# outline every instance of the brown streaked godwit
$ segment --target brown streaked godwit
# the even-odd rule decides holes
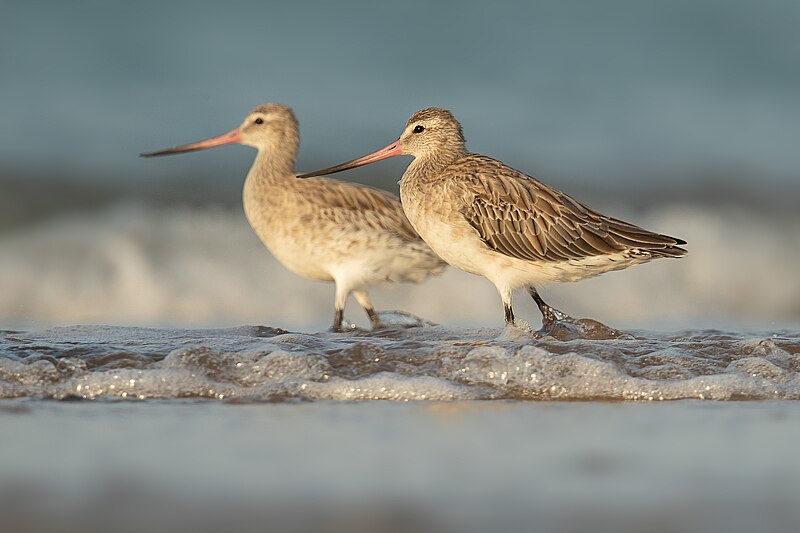
[[[506,324],[513,324],[512,293],[526,287],[542,313],[544,325],[569,317],[545,303],[537,291],[537,286],[547,282],[576,281],[661,257],[680,257],[688,252],[679,246],[686,241],[652,232],[595,211],[563,193],[492,158],[467,152],[461,124],[446,109],[429,108],[413,113],[399,139],[382,150],[337,166],[299,176],[310,177],[337,172],[399,155],[414,156],[400,183],[400,196],[405,213],[417,232],[441,258],[459,269],[485,277],[495,285],[503,301]]]
[[[307,279],[335,281],[335,307],[333,330],[341,332],[345,303],[351,292],[368,315],[373,328],[381,324],[369,300],[367,292],[369,288],[387,282],[421,282],[429,275],[441,272],[446,266],[419,237],[404,214],[399,199],[387,192],[366,186],[323,178],[297,180],[294,168],[299,141],[299,127],[291,108],[275,103],[258,106],[251,112],[238,128],[212,139],[159,151],[140,154],[144,157],[168,155],[236,143],[255,147],[259,151],[245,182],[243,196],[245,214],[251,226],[272,254],[289,270]]]

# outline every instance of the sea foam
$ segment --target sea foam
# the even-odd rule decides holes
[[[703,399],[718,400],[796,399],[800,397],[800,334],[785,332],[749,335],[707,331],[691,331],[673,334],[637,332],[624,338],[559,340],[549,337],[538,338],[519,329],[514,336],[500,329],[473,329],[444,327],[392,328],[371,332],[358,330],[347,333],[294,333],[268,327],[244,327],[210,330],[155,329],[102,326],[80,326],[21,332],[5,332],[0,340],[0,398],[167,399],[192,398],[239,402],[341,400],[461,400],[468,399],[579,400],[590,401]]]
[[[0,234],[0,324],[22,327],[88,323],[193,327],[226,326],[253,322],[300,330],[327,328],[333,315],[333,284],[299,278],[280,265],[256,238],[240,210],[204,207],[159,207],[125,204],[94,212],[78,213]],[[704,328],[771,329],[798,324],[800,284],[796,271],[800,260],[800,248],[787,246],[787,235],[800,235],[800,216],[673,204],[643,215],[610,208],[605,211],[653,230],[687,239],[689,254],[680,260],[660,260],[578,283],[543,287],[540,292],[548,303],[574,316],[592,317],[617,327],[655,329]],[[387,285],[370,291],[376,309],[401,309],[441,324],[468,326],[502,325],[503,310],[495,288],[487,281],[452,268],[422,284]],[[514,300],[516,315],[538,327],[539,312],[528,296],[521,293]],[[367,327],[366,316],[352,299],[346,310],[348,319]]]

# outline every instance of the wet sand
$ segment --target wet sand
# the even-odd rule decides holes
[[[365,531],[797,531],[800,527],[800,466],[795,445],[800,439],[800,404],[793,402],[705,402],[688,400],[662,403],[454,402],[320,402],[240,404],[198,400],[57,402],[26,399],[0,402],[0,431],[3,442],[0,457],[0,528],[4,531]]]

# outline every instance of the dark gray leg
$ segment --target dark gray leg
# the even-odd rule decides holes
[[[363,307],[371,323],[372,329],[378,329],[381,325],[379,318],[370,302],[366,291],[361,290],[357,291],[353,291],[353,294],[358,303]]]
[[[505,320],[506,326],[514,325],[514,321],[515,321],[512,307],[511,307],[510,303],[504,303]]]
[[[331,329],[335,332],[342,332],[343,313],[343,309],[337,307],[335,310],[334,321]]]
[[[371,323],[373,329],[380,327],[380,321],[377,314],[372,307],[365,308],[365,310]]]
[[[550,306],[543,300],[534,287],[529,287],[529,293],[537,305],[543,317],[543,321],[545,324],[553,322],[557,320],[562,320],[570,318],[568,315]]]
[[[350,291],[337,281],[335,287],[335,303],[334,305],[335,311],[333,324],[331,330],[335,332],[342,332],[343,314],[347,299]]]

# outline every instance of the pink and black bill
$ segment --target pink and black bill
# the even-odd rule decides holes
[[[386,147],[373,153],[351,161],[335,166],[299,175],[298,178],[307,178],[331,174],[354,168],[375,162],[392,157],[405,154],[399,146],[399,139]]]
[[[159,151],[147,152],[140,154],[140,157],[154,157],[201,150],[213,147],[229,144],[237,144],[241,142],[239,130],[238,128],[220,136],[194,143],[174,147]]]

